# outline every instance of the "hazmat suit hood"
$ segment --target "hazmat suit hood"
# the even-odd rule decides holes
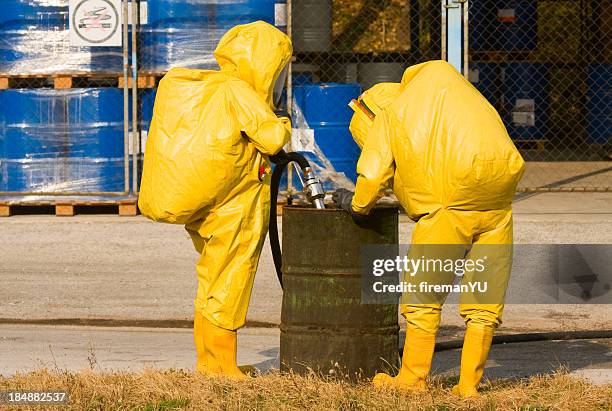
[[[400,83],[379,83],[366,91],[361,95],[357,101],[352,101],[349,105],[354,111],[349,127],[354,140],[360,148],[363,148],[365,140],[371,129],[375,116],[379,114],[381,110],[388,106],[397,98],[400,93]]]
[[[233,74],[253,87],[256,92],[273,108],[273,93],[276,82],[292,56],[292,46],[289,37],[273,26],[263,21],[258,21],[252,23],[236,26],[229,30],[221,39],[214,53],[222,72]]]

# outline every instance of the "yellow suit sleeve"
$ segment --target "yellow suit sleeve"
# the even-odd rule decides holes
[[[270,108],[268,104],[247,84],[241,81],[232,82],[231,90],[235,104],[236,113],[240,127],[260,152],[266,155],[273,155],[277,153],[286,145],[290,138],[291,134],[291,124],[289,118],[278,118]]]
[[[395,173],[395,165],[390,143],[390,136],[389,134],[392,129],[389,125],[389,116],[387,112],[383,110],[375,119],[370,132],[366,139],[364,146],[357,165],[357,169],[358,177],[355,192],[352,203],[352,210],[357,213],[367,215],[376,202],[382,195],[384,190],[389,184]]]

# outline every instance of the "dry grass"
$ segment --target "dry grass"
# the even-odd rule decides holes
[[[0,378],[0,391],[15,390],[68,390],[70,397],[69,410],[133,410],[210,409],[217,410],[234,409],[257,410],[333,409],[350,410],[495,410],[612,410],[612,385],[596,386],[560,371],[553,375],[514,381],[497,381],[485,384],[482,398],[462,401],[449,392],[456,379],[435,377],[430,385],[430,391],[420,394],[408,394],[393,390],[378,391],[366,382],[355,384],[325,380],[315,376],[302,376],[273,373],[243,382],[239,382],[222,378],[211,378],[185,371],[163,371],[149,370],[138,373],[118,373],[106,374],[90,372],[75,373],[43,370],[31,373],[16,375],[10,378]],[[40,410],[45,408],[33,405],[30,409]],[[49,405],[48,409],[66,408]],[[11,410],[28,409],[11,406]]]

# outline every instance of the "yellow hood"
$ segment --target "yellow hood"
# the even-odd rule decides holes
[[[350,105],[355,112],[352,117],[349,128],[352,135],[356,143],[362,148],[366,138],[370,131],[373,123],[373,119],[372,115],[377,116],[382,109],[386,107],[394,101],[398,96],[400,92],[400,83],[379,83],[366,91],[358,98],[358,104],[352,103]]]
[[[222,71],[227,73],[231,73],[251,85],[260,96],[272,107],[273,100],[273,88],[276,80],[292,56],[292,46],[289,37],[273,26],[263,21],[258,21],[248,24],[235,26],[222,37],[214,53],[216,59]]]

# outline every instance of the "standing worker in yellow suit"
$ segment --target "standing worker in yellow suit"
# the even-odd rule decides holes
[[[197,354],[197,370],[242,378],[246,377],[237,366],[237,329],[244,325],[258,261],[268,228],[270,203],[269,156],[276,154],[289,141],[291,129],[288,117],[277,117],[274,112],[286,78],[286,67],[292,54],[291,41],[285,34],[269,24],[261,21],[234,27],[223,36],[214,53],[221,71],[183,69],[173,69],[161,80],[156,97],[153,119],[146,149],[139,203],[142,214],[157,221],[184,224],[201,258],[197,264],[198,288],[195,301],[194,338]]]
[[[515,190],[524,170],[524,162],[511,140],[497,112],[476,89],[447,62],[433,61],[410,67],[406,70],[400,83],[382,83],[365,92],[352,106],[355,111],[349,128],[362,151],[357,167],[358,178],[354,195],[347,191],[338,191],[333,198],[357,220],[366,216],[387,187],[391,187],[410,218],[417,221],[412,238],[413,245],[430,244],[463,244],[475,250],[477,245],[512,244],[512,215],[511,204]],[[478,396],[477,388],[483,374],[494,331],[501,323],[503,300],[511,266],[511,251],[498,258],[492,279],[502,291],[500,300],[484,304],[460,303],[460,313],[466,324],[459,383],[453,388],[453,392],[464,397]],[[407,320],[406,339],[400,372],[395,377],[382,373],[375,376],[373,383],[377,386],[393,386],[406,389],[424,389],[434,352],[435,336],[440,324],[442,302],[436,301],[429,303],[401,303],[401,312]]]

